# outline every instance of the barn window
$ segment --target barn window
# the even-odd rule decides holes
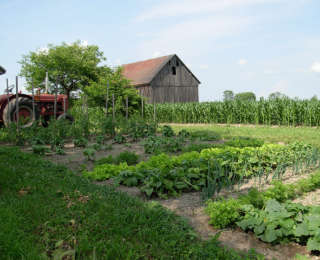
[[[178,60],[177,62],[176,60],[176,66],[178,67],[180,65]]]
[[[176,75],[176,67],[174,65],[172,68],[172,75]]]

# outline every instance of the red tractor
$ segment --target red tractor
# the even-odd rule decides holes
[[[32,95],[18,93],[18,103],[16,99],[16,94],[12,94],[8,93],[0,95],[0,124],[7,126],[12,122],[16,122],[17,118],[16,107],[18,107],[18,111],[19,123],[22,127],[26,127],[30,126],[37,120],[41,119],[43,125],[47,126],[51,118],[54,117],[54,113],[55,95],[42,93],[41,94],[39,90],[34,96],[34,108],[35,114],[33,117],[33,106]],[[73,118],[66,113],[68,109],[68,99],[66,95],[57,95],[56,104],[56,120],[64,119],[68,120],[72,122]],[[0,75],[5,74],[5,69],[0,66]]]

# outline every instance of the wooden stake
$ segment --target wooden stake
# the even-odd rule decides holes
[[[18,87],[18,76],[16,76],[16,113],[17,127],[17,131],[19,131],[19,102]]]
[[[33,110],[32,114],[33,112],[32,117],[34,121],[35,119],[35,107],[34,92],[34,85],[32,80],[32,112]]]
[[[154,121],[156,121],[156,104],[154,102],[153,107],[154,105],[153,109],[154,107],[154,112],[153,110],[154,114]]]
[[[108,106],[109,92],[109,81],[107,81],[107,88],[106,103],[106,117],[108,114]]]
[[[142,106],[141,115],[143,119],[144,116],[144,101],[142,97],[141,99],[141,108]]]
[[[126,119],[128,119],[128,96],[126,96]]]
[[[57,111],[57,91],[58,79],[57,77],[55,87],[55,91],[54,106],[54,119],[56,119]]]
[[[7,77],[6,82],[7,96],[7,100],[8,112],[6,116],[7,116],[7,121],[9,125],[10,123],[10,107],[9,92],[9,82]]]
[[[113,122],[115,119],[115,103],[114,92],[112,95],[112,99],[113,113]]]

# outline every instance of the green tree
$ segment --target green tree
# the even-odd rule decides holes
[[[256,101],[256,95],[252,92],[241,92],[243,93],[239,93],[235,95],[235,100],[244,101]]]
[[[226,101],[230,101],[234,100],[234,95],[233,91],[229,90],[225,90],[223,93],[223,100]]]
[[[83,45],[79,40],[71,44],[62,43],[61,45],[55,45],[49,44],[47,48],[37,51],[32,51],[28,54],[23,56],[22,60],[19,62],[21,65],[21,70],[20,75],[25,77],[29,90],[31,87],[32,82],[35,87],[43,89],[45,88],[44,83],[46,73],[48,71],[50,91],[53,92],[53,86],[57,86],[59,93],[63,93],[70,97],[70,92],[77,90],[82,89],[90,83],[93,82],[98,82],[100,77],[110,69],[105,66],[99,66],[100,63],[105,60],[103,54],[96,45]]]
[[[268,99],[272,100],[285,98],[287,97],[286,95],[281,93],[282,92],[273,92],[275,93],[271,93],[268,98]]]
[[[130,81],[123,77],[122,73],[122,69],[123,68],[119,67],[114,69],[106,71],[99,79],[98,82],[92,82],[87,86],[83,89],[85,94],[88,96],[88,102],[89,106],[100,106],[104,107],[106,103],[106,98],[108,93],[108,107],[111,108],[112,106],[112,96],[114,93],[115,101],[116,111],[120,112],[125,115],[126,97],[128,97],[128,101],[129,111],[130,114],[140,108],[141,102],[141,98],[138,93],[137,89],[130,85]],[[107,87],[109,84],[109,88]]]

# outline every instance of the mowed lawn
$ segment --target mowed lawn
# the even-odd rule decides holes
[[[0,259],[75,259],[116,259],[256,259],[255,254],[249,255],[243,255],[220,247],[215,240],[204,242],[199,240],[194,231],[185,220],[177,216],[153,202],[145,202],[116,191],[110,187],[96,185],[81,177],[69,171],[63,166],[58,166],[35,155],[22,152],[17,148],[0,147]]]
[[[312,127],[289,127],[279,126],[242,125],[238,126],[232,125],[201,124],[200,124],[168,124],[177,132],[182,129],[186,129],[190,131],[213,131],[221,135],[222,138],[228,139],[232,137],[239,136],[243,136],[256,138],[260,138],[268,142],[282,142],[287,143],[297,141],[301,141],[320,147],[320,128]]]

